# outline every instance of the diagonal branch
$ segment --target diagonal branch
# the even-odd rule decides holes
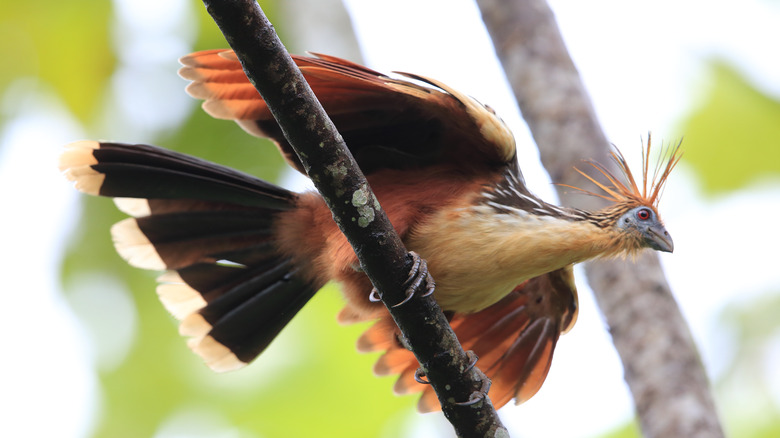
[[[410,270],[412,261],[343,141],[281,43],[255,0],[204,0],[204,4],[240,60],[249,79],[262,95],[291,145],[296,151],[307,172],[333,212],[334,219],[353,247],[363,269],[380,292],[383,300],[406,338],[438,396],[444,413],[453,425],[459,436],[482,436],[507,435],[488,397],[470,407],[457,406],[453,401],[465,401],[487,381],[486,376],[475,367],[469,369],[469,359],[462,349],[442,312],[431,296],[421,299],[419,290],[416,298],[397,308],[391,307],[405,298],[403,284]]]
[[[648,437],[714,437],[723,436],[707,378],[691,336],[662,271],[657,254],[645,251],[632,263],[621,261],[599,261],[586,264],[588,278],[624,366],[626,380],[632,392],[643,432]],[[482,15],[514,91],[522,112],[539,148],[543,163],[554,181],[578,186],[570,169],[583,158],[591,158],[605,164],[609,146],[574,65],[564,44],[551,10],[544,0],[478,0]],[[600,207],[598,198],[576,199],[558,188],[563,204],[592,209]]]

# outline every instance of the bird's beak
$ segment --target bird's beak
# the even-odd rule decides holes
[[[655,250],[672,253],[674,249],[673,241],[669,233],[661,223],[657,223],[650,226],[646,229],[645,236],[646,241],[649,247]]]

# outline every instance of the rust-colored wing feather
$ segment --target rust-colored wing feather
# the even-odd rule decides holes
[[[451,325],[464,349],[473,351],[479,358],[478,365],[492,381],[490,396],[495,407],[500,408],[514,398],[517,404],[527,401],[539,390],[547,375],[559,335],[569,330],[576,320],[577,312],[577,295],[570,266],[532,279],[520,285],[501,301],[479,312],[471,314],[455,314],[451,320]],[[358,349],[363,352],[374,351],[385,351],[375,365],[374,372],[379,375],[400,374],[393,390],[399,394],[423,392],[417,408],[423,413],[441,409],[438,400],[431,387],[419,383],[413,378],[418,365],[412,353],[398,341],[398,332],[390,317],[380,320],[366,331],[358,341]]]
[[[515,158],[515,144],[511,132],[490,108],[433,80],[410,74],[402,74],[416,81],[396,79],[343,59],[324,55],[314,57],[294,56],[295,61],[325,109],[339,130],[365,174],[384,168],[406,169],[438,164],[453,164],[462,170],[483,171],[487,168],[501,167]],[[180,76],[193,82],[186,89],[194,97],[204,100],[203,109],[215,118],[235,120],[240,126],[253,135],[272,139],[290,164],[303,173],[302,166],[284,137],[263,100],[247,79],[234,53],[228,50],[208,50],[181,57]]]

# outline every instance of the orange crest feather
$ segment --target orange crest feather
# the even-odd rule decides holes
[[[624,183],[603,165],[594,161],[587,162],[607,179],[608,184],[603,184],[583,171],[575,167],[575,170],[586,178],[606,193],[606,195],[597,193],[574,186],[563,184],[559,185],[577,190],[586,194],[598,197],[615,202],[629,202],[647,205],[656,206],[663,192],[664,185],[672,171],[679,161],[682,155],[679,141],[676,146],[661,149],[652,177],[649,179],[650,161],[651,137],[649,133],[646,148],[643,141],[642,156],[642,184],[640,188],[623,155],[617,147],[609,153],[628,183]]]

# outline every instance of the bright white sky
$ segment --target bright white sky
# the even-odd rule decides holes
[[[54,172],[61,145],[83,137],[81,129],[44,85],[22,80],[0,102],[0,110],[14,117],[0,135],[0,199],[3,205],[21,206],[20,213],[0,215],[0,264],[8,290],[0,310],[0,332],[4,333],[4,350],[22,361],[5,358],[0,364],[0,402],[22,407],[21,412],[2,421],[6,430],[32,432],[33,436],[80,437],[88,430],[99,391],[89,358],[96,350],[60,297],[57,273],[65,237],[74,224],[77,193]],[[701,62],[710,55],[731,61],[765,91],[780,97],[780,66],[768,45],[780,40],[780,12],[776,3],[748,0],[735,4],[723,1],[647,2],[558,0],[552,3],[570,49],[610,140],[629,153],[649,129],[657,139],[671,139],[674,123],[693,106],[708,80],[701,76]],[[777,181],[710,201],[701,201],[693,174],[681,165],[662,201],[661,212],[675,240],[676,253],[662,258],[674,289],[714,376],[728,366],[724,358],[734,348],[715,331],[713,318],[725,305],[778,288],[780,277],[775,256],[765,256],[766,248],[780,248],[780,234],[767,235],[761,227],[742,227],[739,234],[728,234],[736,211],[764,211],[764,217],[780,217],[780,185]],[[410,71],[434,77],[493,106],[516,133],[521,164],[532,189],[547,200],[555,197],[503,78],[474,4],[465,0],[396,0],[389,6],[369,1],[347,0],[367,63],[380,71]],[[553,436],[588,437],[618,425],[633,414],[617,359],[586,285],[580,284],[581,316],[575,329],[561,339],[551,373],[540,394],[520,408],[505,408],[500,412],[515,436],[534,437]],[[113,79],[117,98],[112,110],[128,115],[126,127],[105,127],[111,132],[134,132],[133,139],[177,123],[189,105],[176,75],[161,65],[189,51],[191,16],[184,1],[116,1],[119,12],[115,30],[126,44],[120,51],[125,65]],[[762,368],[780,406],[780,378],[769,370],[778,370],[780,357],[768,355]],[[437,436],[436,416],[417,416],[410,425],[416,436]],[[166,118],[153,116],[164,101]],[[39,412],[47,412],[47,421],[40,421]],[[721,253],[744,255],[726,259]],[[143,56],[145,68],[136,67]],[[24,331],[25,338],[12,335]]]

